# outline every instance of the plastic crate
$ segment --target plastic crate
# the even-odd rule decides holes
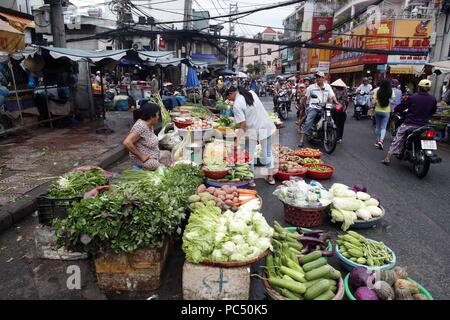
[[[49,198],[45,195],[44,195],[37,198],[38,212],[38,217],[39,223],[46,225],[51,225],[52,220],[56,218],[60,218],[62,219],[66,218],[68,214],[68,210],[72,207],[74,202],[80,201],[83,197],[65,198]]]

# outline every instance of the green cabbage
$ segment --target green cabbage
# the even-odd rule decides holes
[[[362,204],[362,201],[360,200],[355,199],[351,198],[343,198],[335,197],[333,200],[333,206],[338,209],[351,211],[355,211],[361,208]]]
[[[354,191],[346,189],[340,188],[336,188],[338,189],[334,189],[333,192],[334,197],[347,198],[356,198],[356,194]]]
[[[364,201],[368,200],[370,199],[370,195],[364,192],[357,192],[357,194],[356,194],[358,199]]]

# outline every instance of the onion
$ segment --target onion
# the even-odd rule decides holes
[[[356,184],[358,185],[353,186],[353,190],[354,189],[357,191],[363,192],[367,192],[367,188],[364,186],[360,184]]]

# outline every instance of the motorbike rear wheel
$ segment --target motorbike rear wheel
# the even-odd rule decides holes
[[[427,174],[429,170],[430,166],[430,159],[425,155],[425,151],[421,149],[418,149],[416,157],[413,162],[413,170],[415,175],[419,178],[424,178]]]
[[[324,131],[324,135],[323,146],[326,153],[329,154],[333,153],[336,147],[337,143],[337,130],[330,124],[326,124],[326,130]]]
[[[278,114],[281,120],[287,120],[288,116],[288,112],[287,105],[286,103],[280,103],[278,106]]]

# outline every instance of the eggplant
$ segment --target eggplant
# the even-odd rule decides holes
[[[309,244],[316,245],[326,246],[325,242],[322,241],[316,238],[312,237],[301,237],[297,239],[305,246]]]
[[[334,254],[334,252],[332,251],[323,250],[322,252],[322,256],[328,257],[332,257]]]

